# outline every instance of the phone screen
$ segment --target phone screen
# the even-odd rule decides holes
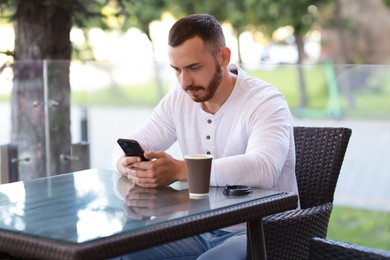
[[[117,140],[118,143],[127,156],[138,156],[144,161],[148,161],[148,159],[144,157],[144,151],[137,141],[136,140],[128,139],[123,139],[121,138]]]

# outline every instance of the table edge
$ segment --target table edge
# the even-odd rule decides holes
[[[178,220],[174,220],[155,225],[139,230],[127,233],[123,233],[78,244],[52,240],[45,238],[39,238],[23,234],[2,230],[0,232],[0,250],[18,256],[25,256],[43,259],[102,259],[124,254],[168,242],[213,230],[245,222],[277,213],[297,208],[298,202],[298,196],[294,193],[288,192],[261,199],[246,202],[226,208],[216,209],[209,212],[197,214]]]

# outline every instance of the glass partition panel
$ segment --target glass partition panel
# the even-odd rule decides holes
[[[69,124],[70,126],[69,99],[70,95],[69,72],[69,61],[32,60],[28,61],[15,61],[9,66],[10,74],[6,79],[8,84],[12,86],[8,92],[3,92],[2,98],[4,107],[8,107],[10,121],[4,124],[9,128],[4,131],[4,138],[5,146],[16,148],[16,153],[8,157],[8,170],[12,168],[13,177],[22,180],[38,178],[66,172],[71,170],[70,163],[62,158],[71,154]]]
[[[16,142],[19,147],[17,156],[9,157],[8,165],[17,165],[20,176],[39,173],[43,176],[65,172],[73,167],[77,161],[88,161],[88,168],[112,169],[111,160],[111,151],[117,138],[141,126],[151,114],[155,106],[170,89],[178,86],[174,73],[168,63],[134,62],[119,63],[87,61],[89,62],[73,61],[69,64],[65,61],[20,61],[2,69],[0,73],[0,112],[1,116],[0,141],[3,155],[3,148]],[[390,182],[390,177],[386,163],[390,148],[390,105],[390,82],[389,65],[344,65],[328,63],[304,65],[252,63],[241,65],[249,74],[267,81],[277,87],[285,96],[292,112],[295,125],[312,126],[343,126],[352,128],[353,133],[343,165],[335,197],[335,203],[376,208],[390,208],[390,197],[384,184]],[[42,156],[40,170],[33,168],[28,169],[25,165],[33,165],[35,158],[31,154]],[[180,147],[175,143],[168,152],[177,158],[182,158]],[[87,145],[87,153],[77,154],[75,144]],[[21,137],[19,126],[26,121],[31,124]],[[6,164],[2,158],[1,166],[3,172]],[[28,134],[40,137],[33,140]],[[26,84],[24,88],[19,87],[21,83]],[[62,166],[53,170],[57,164]],[[51,152],[46,154],[48,148]]]
[[[90,145],[91,161],[91,167],[111,169],[111,151],[118,137],[126,134],[142,125],[151,114],[154,108],[165,94],[173,87],[177,85],[177,81],[171,67],[165,63],[138,62],[134,63],[90,62],[73,62],[71,66],[72,106],[72,137],[73,143],[88,141]],[[180,157],[180,150],[176,143],[171,150],[176,156]]]

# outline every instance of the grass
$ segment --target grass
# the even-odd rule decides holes
[[[78,105],[84,105],[86,104],[90,106],[96,105],[101,106],[155,106],[158,102],[160,98],[156,89],[152,84],[148,84],[144,85],[133,86],[124,88],[112,88],[102,89],[90,91],[72,91],[72,103]]]
[[[155,106],[161,98],[154,79],[149,81],[129,86],[112,86],[103,89],[85,90],[72,90],[72,104],[77,105],[124,106]],[[351,106],[344,96],[340,94],[339,102],[343,110],[343,113],[346,118],[367,118],[374,119],[390,118],[390,84],[390,76],[381,74],[379,72],[364,82],[366,85],[355,90],[352,96],[355,105]],[[278,87],[280,91],[284,94],[292,112],[299,106],[299,80],[296,66],[287,65],[266,69],[254,69],[248,70],[250,75],[263,79]],[[303,67],[308,101],[308,108],[315,111],[321,111],[326,107],[328,100],[328,95],[327,82],[323,65],[312,65]],[[10,98],[9,95],[0,95],[0,101],[8,102]],[[163,86],[163,92],[166,93],[170,86]]]
[[[255,77],[260,78],[276,86],[285,96],[292,110],[298,106],[299,98],[299,80],[296,67],[288,66],[282,66],[272,70],[255,70],[250,72],[251,75]],[[305,81],[310,108],[316,109],[320,109],[326,105],[327,99],[327,92],[324,74],[322,66],[313,66],[305,69]]]
[[[374,248],[390,251],[390,212],[383,212],[335,206],[332,212],[328,229],[327,239],[330,239],[340,241],[347,242],[364,246]]]
[[[354,104],[354,107],[347,100],[347,95],[345,91],[348,85],[346,81],[339,83],[339,103],[342,107],[344,116],[350,118],[364,118],[377,119],[390,118],[390,105],[388,101],[390,98],[390,76],[383,73],[384,66],[371,71],[370,75],[363,79],[348,79],[354,83],[350,83],[354,89],[353,93],[350,97]],[[261,78],[269,82],[278,87],[280,91],[284,94],[292,111],[299,106],[298,98],[299,86],[298,74],[295,66],[282,66],[271,70],[254,70],[250,72],[251,75]],[[327,88],[329,80],[326,79],[324,65],[316,66],[303,66],[308,103],[307,109],[320,110],[324,109],[328,101],[328,90]]]

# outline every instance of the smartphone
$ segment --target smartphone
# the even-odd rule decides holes
[[[117,141],[117,142],[120,146],[127,156],[138,156],[140,157],[142,161],[149,161],[149,159],[145,158],[144,155],[144,151],[140,145],[136,140],[129,139],[125,139],[119,138]]]

